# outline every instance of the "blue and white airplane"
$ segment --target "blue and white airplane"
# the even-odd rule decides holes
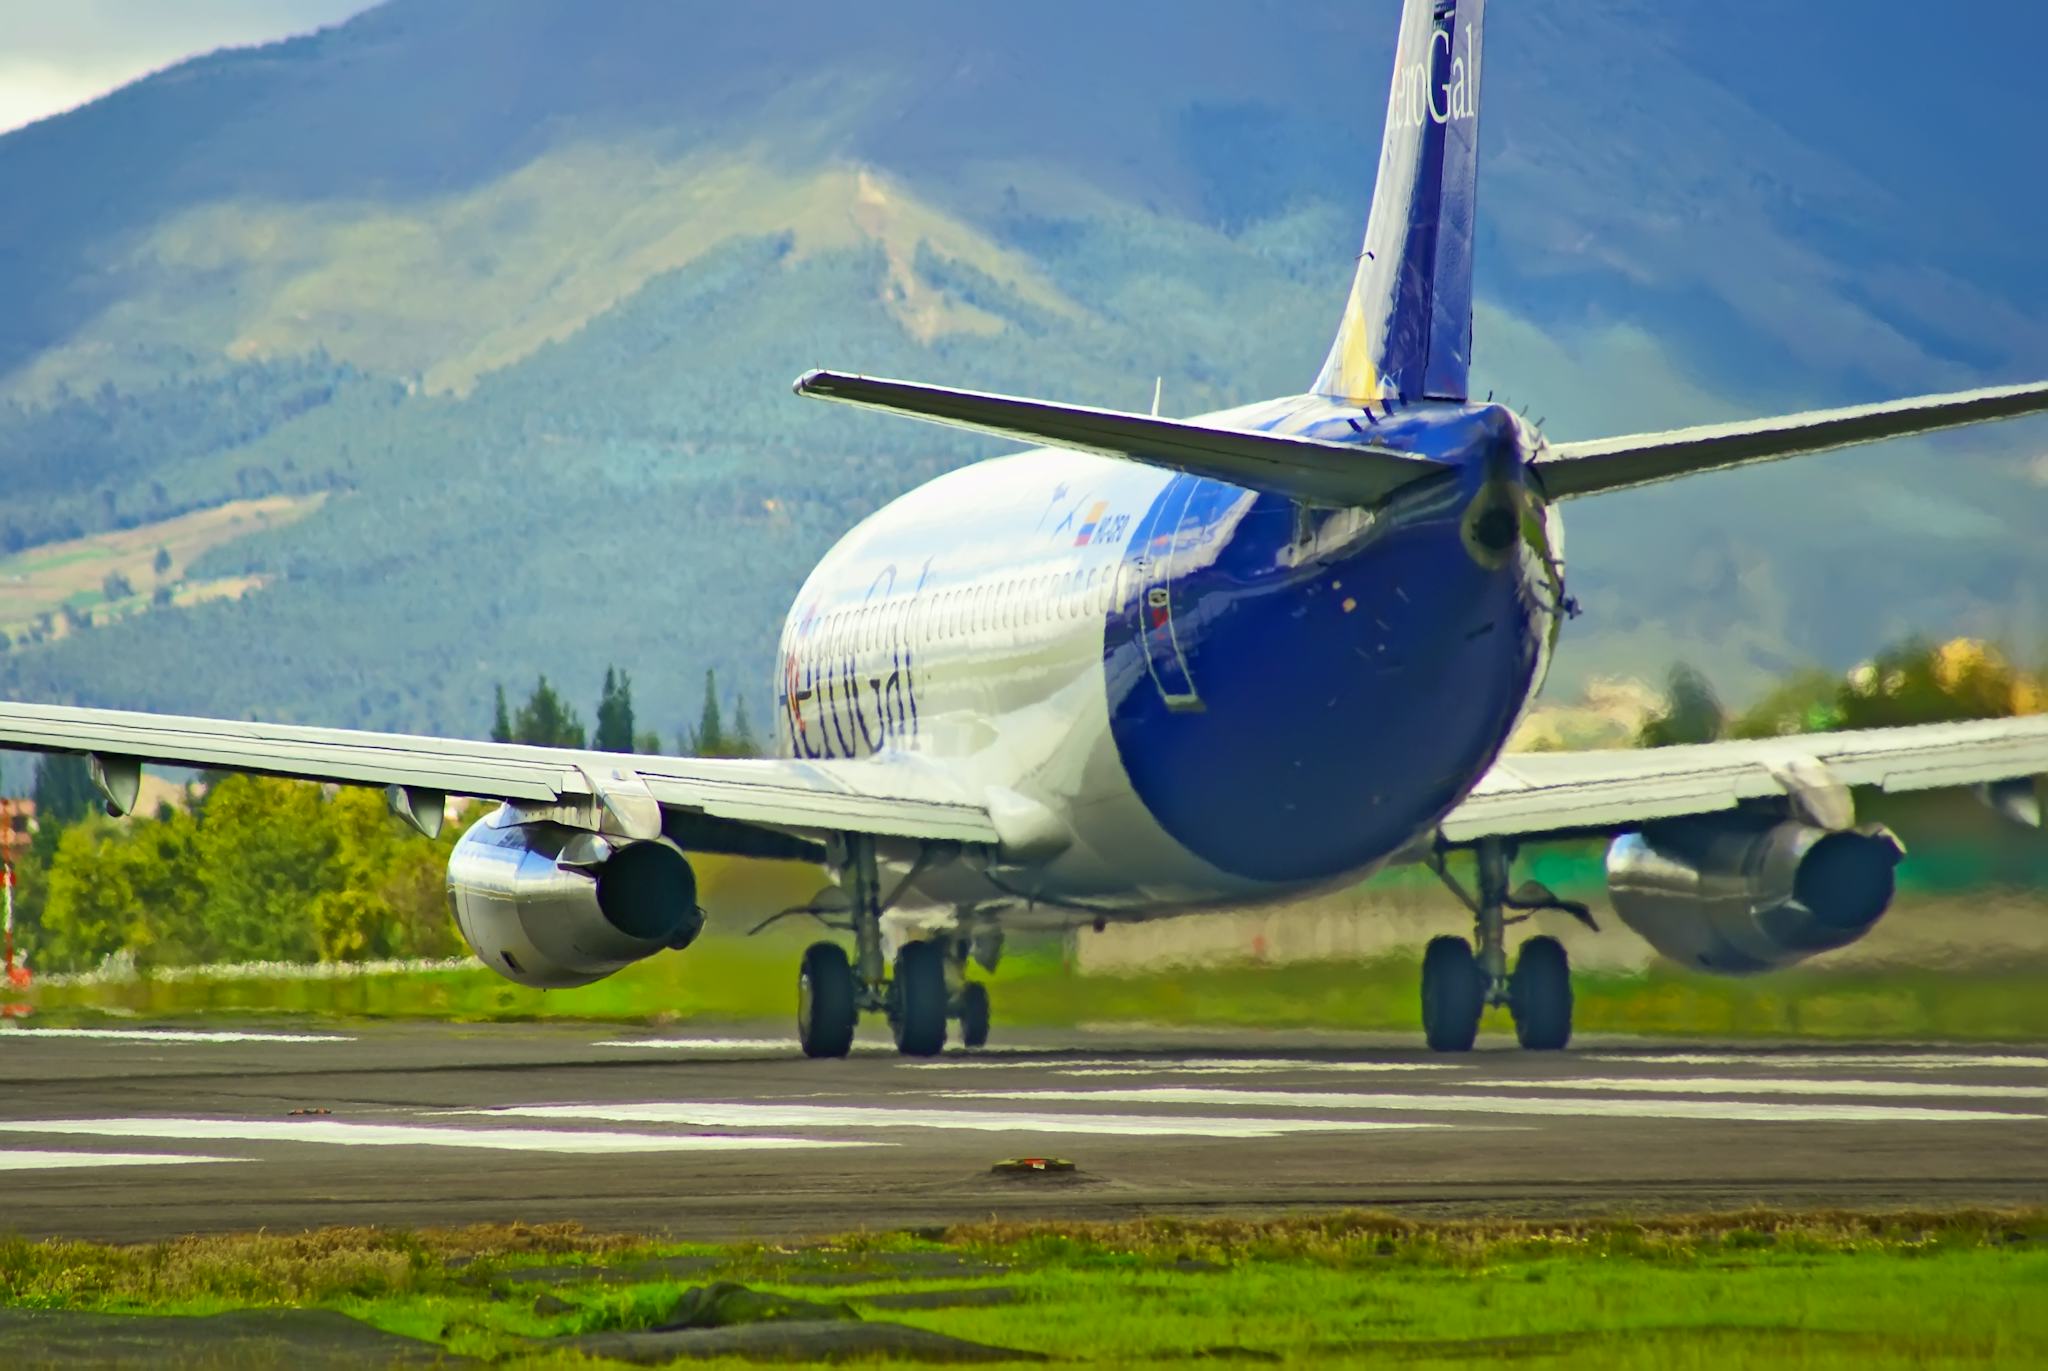
[[[1505,1005],[1526,1048],[1562,1048],[1571,1034],[1570,970],[1555,938],[1527,938],[1509,969],[1509,911],[1577,907],[1509,876],[1518,846],[1549,837],[1607,835],[1610,899],[1621,918],[1682,964],[1730,975],[1784,964],[1855,940],[1886,910],[1900,846],[1882,827],[1855,823],[1849,790],[1973,786],[2004,812],[2038,822],[2033,777],[2048,770],[2048,719],[2012,720],[1615,753],[1499,755],[1542,681],[1568,600],[1559,504],[1682,476],[2048,410],[2048,383],[1590,442],[1552,445],[1510,411],[1467,394],[1483,0],[1406,0],[1365,246],[1330,355],[1306,393],[1182,421],[818,370],[797,380],[796,392],[1039,444],[929,481],[857,525],[819,564],[798,594],[779,641],[777,759],[742,761],[623,755],[97,710],[0,703],[0,746],[87,753],[113,812],[131,808],[145,761],[384,786],[398,815],[432,834],[451,794],[501,801],[456,847],[448,878],[460,928],[485,965],[528,986],[578,986],[693,938],[703,922],[690,857],[703,852],[816,861],[834,880],[807,910],[852,935],[808,950],[799,973],[799,1040],[811,1056],[845,1055],[861,1012],[884,1013],[904,1054],[937,1053],[953,1021],[970,1047],[987,1039],[990,1003],[969,962],[993,968],[1005,930],[1142,919],[1350,884],[1394,862],[1429,863],[1475,914],[1473,937],[1439,936],[1424,957],[1421,1019],[1433,1048],[1469,1049],[1486,1006]],[[1473,854],[1470,885],[1451,874],[1459,852]]]

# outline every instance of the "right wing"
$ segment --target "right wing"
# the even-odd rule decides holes
[[[998,844],[1002,839],[985,803],[963,795],[940,773],[909,758],[823,761],[673,757],[579,750],[86,708],[0,702],[0,748],[91,755],[116,808],[131,809],[141,762],[393,788],[393,806],[420,826],[438,826],[438,800],[452,794],[564,809],[637,837],[660,831],[664,814],[676,814],[773,834],[815,837],[851,832],[942,842]]]
[[[1700,472],[1731,468],[1945,429],[2048,412],[2048,382],[1916,398],[1767,419],[1553,445],[1533,464],[1532,472],[1550,498],[1561,499],[1636,487]]]
[[[1787,795],[1818,782],[1896,792],[1992,784],[2048,774],[2048,715],[1639,749],[1511,754],[1501,758],[1470,795],[1440,826],[1443,839],[1457,846],[1490,837],[1530,838],[1622,832],[1652,821],[1731,810],[1744,801]]]
[[[1433,460],[1377,446],[1334,443],[1297,436],[1214,428],[1194,422],[814,369],[794,382],[794,393],[1014,439],[1155,465],[1318,504],[1345,507],[1375,505],[1403,486],[1450,468]]]

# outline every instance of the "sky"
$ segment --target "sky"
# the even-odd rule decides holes
[[[154,71],[220,47],[261,44],[333,24],[371,7],[375,0],[0,0],[0,133],[66,111]]]

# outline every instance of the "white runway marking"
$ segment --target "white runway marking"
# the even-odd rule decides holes
[[[911,1128],[1005,1133],[1028,1132],[1123,1136],[1238,1138],[1268,1137],[1300,1132],[1377,1131],[1443,1127],[1435,1124],[1351,1119],[1180,1117],[1164,1115],[1077,1114],[1012,1111],[777,1104],[669,1103],[510,1106],[495,1109],[451,1111],[465,1114],[739,1128]]]
[[[300,1043],[355,1042],[354,1035],[327,1033],[295,1033],[252,1031],[33,1027],[0,1028],[0,1037],[33,1037],[74,1038],[167,1043],[233,1043],[256,1042]]]
[[[1062,1060],[1041,1058],[1034,1060],[996,1061],[968,1060],[904,1063],[913,1069],[1041,1068],[1069,1076],[1266,1074],[1284,1072],[1387,1073],[1451,1071],[1463,1068],[1459,1063],[1419,1062],[1378,1063],[1267,1058],[1196,1058],[1178,1062],[1108,1058]]]
[[[14,1121],[0,1123],[0,1132],[213,1141],[293,1142],[364,1146],[439,1146],[511,1151],[570,1153],[614,1153],[689,1151],[730,1151],[877,1146],[887,1144],[748,1135],[671,1135],[565,1130],[464,1128],[414,1125],[351,1123],[322,1120],[295,1121],[182,1118],[118,1118]]]
[[[1639,1118],[1761,1122],[1937,1122],[2042,1120],[2042,1115],[1984,1111],[1881,1105],[1764,1103],[1732,1100],[1632,1100],[1607,1097],[1526,1097],[1455,1094],[1350,1094],[1335,1092],[1257,1090],[1225,1087],[1139,1087],[1125,1090],[1091,1089],[948,1092],[952,1097],[1025,1101],[1220,1106],[1239,1108],[1327,1109]]]
[[[1898,1054],[1876,1052],[1854,1053],[1671,1053],[1635,1054],[1584,1054],[1579,1060],[1636,1065],[1724,1066],[1728,1065],[1805,1068],[1854,1067],[1888,1070],[2018,1069],[2048,1069],[2048,1057],[2013,1055],[1977,1055],[1926,1053]]]
[[[197,1155],[125,1153],[97,1153],[42,1150],[0,1150],[0,1171],[91,1168],[96,1167],[180,1164],[237,1161],[243,1159]]]
[[[2048,1106],[2048,1085],[1988,1085],[1927,1081],[1890,1081],[1840,1078],[1646,1077],[1607,1078],[1590,1077],[1553,1079],[1493,1079],[1464,1082],[1473,1088],[1512,1089],[1622,1091],[1650,1094],[1774,1094],[1866,1096],[2018,1098]]]
[[[595,1042],[594,1046],[610,1048],[686,1052],[785,1052],[793,1054],[801,1051],[797,1039],[743,1038],[699,1038],[608,1039]],[[857,1052],[895,1051],[892,1046],[882,1043],[855,1043],[853,1050]]]

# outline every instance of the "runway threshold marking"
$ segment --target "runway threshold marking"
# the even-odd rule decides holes
[[[950,1098],[1103,1104],[1155,1104],[1295,1109],[1323,1109],[1564,1116],[1591,1116],[1749,1122],[1938,1122],[2041,1121],[2043,1115],[1997,1111],[1887,1105],[1801,1104],[1733,1100],[1619,1099],[1608,1096],[1492,1096],[1465,1094],[1352,1094],[1336,1092],[1258,1090],[1223,1087],[1137,1087],[1129,1089],[1049,1089],[946,1092]]]
[[[1306,1132],[1394,1131],[1444,1127],[1437,1124],[1386,1120],[1222,1117],[906,1108],[879,1106],[822,1106],[785,1104],[650,1102],[642,1103],[529,1105],[447,1112],[531,1118],[574,1119],[607,1122],[745,1128],[906,1128],[987,1132],[1040,1132],[1113,1136],[1251,1138]]]
[[[330,1033],[296,1033],[241,1030],[128,1029],[77,1027],[13,1027],[0,1030],[0,1040],[18,1037],[61,1039],[65,1038],[167,1043],[208,1044],[235,1043],[342,1043],[356,1041],[353,1035]]]
[[[1490,1089],[1582,1090],[1714,1095],[1777,1094],[1855,1096],[2017,1098],[2048,1106],[2048,1086],[1980,1084],[1927,1081],[1892,1081],[1844,1078],[1714,1077],[1576,1077],[1553,1079],[1479,1079],[1465,1083],[1475,1088]]]
[[[0,1171],[70,1169],[116,1166],[166,1165],[243,1161],[239,1158],[178,1154],[104,1153],[27,1149],[23,1150],[0,1150]]]
[[[609,1154],[639,1152],[737,1151],[884,1146],[888,1144],[836,1139],[816,1139],[753,1135],[661,1134],[569,1130],[469,1128],[419,1125],[353,1123],[324,1120],[293,1121],[186,1118],[113,1118],[105,1119],[56,1119],[0,1122],[0,1132],[205,1141],[296,1142],[350,1146],[441,1146],[505,1151]]]

